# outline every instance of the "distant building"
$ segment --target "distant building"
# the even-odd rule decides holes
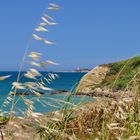
[[[79,68],[78,66],[78,68],[73,71],[76,72],[89,72],[91,70],[87,68]]]

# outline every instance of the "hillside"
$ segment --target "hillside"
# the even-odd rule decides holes
[[[77,89],[77,93],[83,92],[82,93],[94,92],[95,90],[106,89],[111,89],[114,91],[124,90],[128,87],[127,86],[136,74],[137,77],[140,65],[140,56],[138,56],[136,57],[125,60],[113,63],[105,64],[99,66],[93,69],[83,77],[79,84]]]

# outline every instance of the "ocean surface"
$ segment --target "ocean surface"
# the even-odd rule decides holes
[[[78,104],[88,102],[94,100],[90,97],[86,96],[70,96],[70,93],[64,93],[57,95],[52,95],[48,92],[49,93],[46,92],[45,94],[40,97],[32,96],[34,95],[28,96],[25,97],[33,102],[34,110],[34,112],[43,113],[49,112],[62,109],[67,105],[69,107],[73,107]],[[46,83],[49,87],[55,90],[65,90],[70,91],[74,89],[78,84],[82,76],[87,73],[79,72],[55,72],[58,74],[59,78],[55,79],[52,83],[48,84]],[[11,102],[5,107],[3,103],[5,100],[11,88],[12,82],[16,81],[17,75],[19,73],[15,72],[0,72],[0,76],[8,75],[12,75],[10,78],[4,81],[0,81],[0,108],[5,114],[10,110],[11,106]],[[27,107],[23,101],[19,96],[16,96],[14,102],[15,100],[16,104],[14,107],[14,109],[15,115],[20,116],[21,114],[21,116],[25,115],[22,113],[27,111]],[[21,80],[23,82],[29,82],[29,79],[23,77]],[[48,73],[44,73],[42,74],[46,74]]]

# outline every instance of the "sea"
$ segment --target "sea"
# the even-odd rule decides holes
[[[58,78],[57,78],[50,83],[46,83],[46,85],[54,90],[66,90],[69,92],[58,94],[53,95],[49,92],[45,92],[45,94],[39,97],[38,97],[34,95],[28,95],[24,97],[28,99],[32,102],[33,107],[33,111],[37,113],[45,113],[63,109],[66,107],[69,108],[75,107],[80,104],[83,103],[94,101],[94,99],[88,96],[86,96],[70,95],[72,94],[68,91],[74,91],[80,80],[86,73],[84,72],[55,72],[58,76]],[[4,112],[2,113],[4,114],[8,114],[10,109],[11,109],[12,103],[13,101],[11,101],[5,102],[7,101],[6,99],[8,96],[8,94],[12,87],[12,83],[16,81],[18,73],[19,72],[0,72],[0,76],[9,75],[11,75],[12,76],[4,81],[0,81],[0,111]],[[26,114],[27,110],[28,107],[20,96],[16,95],[14,99],[14,103],[15,103],[14,108],[14,114],[17,116],[23,116]],[[22,77],[21,82],[29,82],[29,79]],[[46,75],[49,73],[44,72],[41,74]]]

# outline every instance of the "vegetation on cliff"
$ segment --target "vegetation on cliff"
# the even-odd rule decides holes
[[[118,62],[107,64],[107,66],[108,66],[110,70],[107,74],[105,78],[101,84],[99,85],[102,86],[107,86],[113,89],[114,90],[122,90],[126,89],[128,84],[136,74],[139,70],[140,66],[140,56],[139,56],[132,58]]]
[[[112,90],[116,92],[117,91],[121,91],[128,90],[128,88],[132,87],[131,81],[132,81],[134,77],[137,77],[139,73],[140,61],[140,56],[138,56],[129,59],[107,64],[100,65],[97,67],[96,67],[93,69],[82,78],[77,88],[77,93],[81,93],[85,94],[90,93],[92,94],[97,91],[97,92],[101,92],[99,91],[95,90],[97,89],[103,89],[103,92],[105,88],[106,89]],[[131,83],[131,87],[130,85]]]

